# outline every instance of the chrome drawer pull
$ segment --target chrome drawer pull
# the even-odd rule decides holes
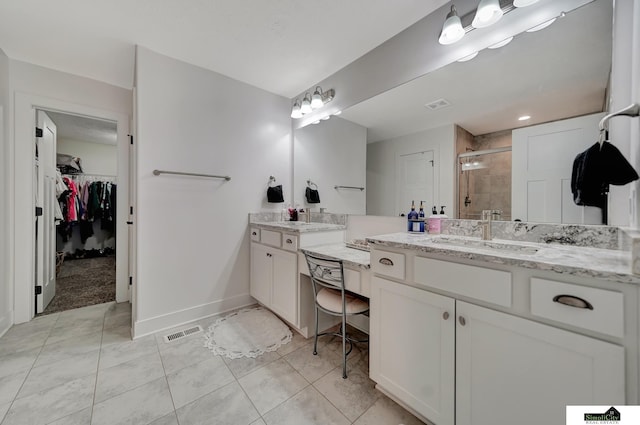
[[[290,238],[286,239],[286,243],[291,244],[293,243],[292,239],[288,239]]]
[[[568,306],[577,308],[593,310],[594,308],[591,303],[579,297],[571,295],[561,294],[563,295],[558,295],[553,298],[553,301]]]
[[[381,258],[379,259],[379,263],[385,265],[389,266],[393,266],[394,264],[392,260],[388,258],[384,257],[386,258]]]
[[[257,232],[252,232],[252,235],[255,236],[257,235]]]

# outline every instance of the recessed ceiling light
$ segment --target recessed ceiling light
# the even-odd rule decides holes
[[[512,41],[514,37],[513,36],[508,38],[507,38],[497,43],[487,47],[490,49],[496,49],[502,47],[506,45]]]
[[[528,115],[523,115],[518,118],[519,121],[525,121],[530,119],[532,117]]]
[[[459,62],[465,62],[470,60],[474,58],[478,55],[479,51],[478,53],[477,51],[473,53],[462,58],[457,60]]]

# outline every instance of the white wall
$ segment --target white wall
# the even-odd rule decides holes
[[[367,214],[393,216],[398,215],[396,194],[397,190],[396,182],[397,174],[396,165],[398,155],[413,153],[422,150],[433,150],[437,168],[436,181],[438,192],[434,196],[435,205],[446,206],[446,211],[456,211],[454,202],[455,194],[455,128],[452,124],[384,141],[367,144]]]
[[[10,114],[9,175],[9,190],[8,197],[13,203],[9,212],[8,224],[9,254],[9,279],[14,290],[14,322],[19,323],[30,320],[33,316],[33,261],[32,256],[34,239],[33,222],[32,168],[35,108],[39,107],[114,120],[118,122],[118,173],[121,184],[126,188],[128,183],[128,148],[127,135],[132,109],[132,92],[112,85],[15,60],[9,60],[11,105]],[[126,261],[127,257],[127,190],[118,190],[118,232],[123,231],[125,236],[118,236],[117,294],[124,294],[125,299],[118,297],[118,302],[128,299]],[[120,263],[121,257],[125,262],[124,268]]]
[[[59,138],[57,142],[57,154],[67,154],[81,158],[81,164],[84,172],[87,173],[113,176],[117,176],[117,146],[108,144],[94,143],[84,141],[69,139],[61,139]]]
[[[366,192],[354,189],[334,189],[336,185],[359,187],[366,187],[366,140],[367,132],[366,128],[338,117],[333,117],[329,120],[323,121],[316,125],[310,125],[294,131],[294,202],[300,202],[301,206],[309,207],[318,212],[320,207],[327,208],[328,212],[351,214],[364,214],[366,210]],[[307,185],[309,179],[318,186],[321,203],[317,204],[307,204],[304,196]]]
[[[9,178],[8,154],[9,150],[8,124],[9,102],[9,59],[0,48],[0,166],[2,170],[0,173],[0,336],[6,332],[13,322],[12,318],[13,290],[12,285],[9,279],[8,266],[9,248],[7,234],[8,214],[9,203],[7,197],[8,190],[7,186]]]
[[[138,47],[137,51],[136,76],[138,212],[137,217],[137,260],[135,337],[141,335],[253,302],[249,294],[249,246],[247,213],[264,209],[281,210],[281,204],[266,204],[266,186],[269,176],[274,175],[285,188],[291,185],[291,129],[289,100],[212,72]],[[230,175],[231,181],[152,174],[153,169],[199,173]]]

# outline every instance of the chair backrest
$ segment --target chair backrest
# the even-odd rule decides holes
[[[329,259],[313,255],[305,252],[305,256],[314,290],[314,297],[322,287],[340,290],[344,295],[344,281],[343,262],[340,260]]]

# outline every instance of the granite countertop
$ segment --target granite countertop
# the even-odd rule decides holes
[[[331,244],[329,245],[321,245],[310,247],[302,248],[301,251],[336,259],[343,260],[344,264],[365,269],[370,269],[370,253],[367,251],[347,247],[345,244]]]
[[[602,279],[613,281],[640,284],[640,276],[632,274],[631,256],[629,252],[620,250],[571,246],[572,245],[547,244],[494,239],[490,241],[485,241],[475,238],[446,235],[438,235],[399,233],[368,237],[367,241],[371,244],[396,248],[415,250],[427,253],[444,254],[451,258],[474,260],[540,270],[547,270],[565,274]]]
[[[279,231],[286,231],[292,233],[299,233],[316,232],[327,231],[342,230],[346,229],[346,225],[315,222],[307,223],[303,221],[281,221],[277,222],[251,222],[249,225],[264,229]]]

